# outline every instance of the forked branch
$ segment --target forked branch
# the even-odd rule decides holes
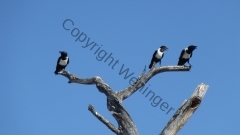
[[[125,108],[123,107],[122,102],[119,97],[119,93],[118,93],[114,91],[105,83],[103,81],[100,77],[94,77],[86,79],[83,79],[78,77],[73,74],[71,74],[67,71],[64,71],[60,73],[59,74],[64,76],[68,78],[70,83],[75,82],[73,83],[86,84],[96,84],[97,89],[101,92],[105,94],[107,97],[107,107],[110,112],[114,118],[115,118],[118,123],[118,129],[113,126],[115,125],[112,124],[102,116],[95,111],[92,105],[89,106],[89,111],[91,111],[94,116],[95,116],[109,128],[115,133],[119,135],[137,135],[138,133],[135,125],[129,114],[127,112]]]
[[[89,104],[89,111],[117,135],[138,135],[137,129],[132,119],[122,104],[122,100],[126,99],[143,86],[154,76],[160,73],[166,72],[183,71],[189,71],[192,67],[184,66],[164,66],[162,67],[155,67],[150,70],[146,75],[145,73],[145,69],[134,84],[123,90],[117,92],[112,90],[109,85],[105,83],[101,77],[95,76],[97,77],[88,78],[84,79],[76,76],[77,75],[71,74],[65,70],[60,73],[59,74],[64,76],[69,79],[69,83],[74,83],[90,85],[96,84],[98,90],[103,93],[107,96],[107,107],[112,115],[116,120],[118,124],[118,129],[106,119],[94,110],[93,106]],[[183,103],[183,104],[174,115],[172,119],[168,123],[160,135],[175,135],[180,128],[184,125],[200,104],[203,97],[208,87],[207,85],[201,84],[196,90],[189,100]]]

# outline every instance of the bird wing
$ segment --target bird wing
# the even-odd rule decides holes
[[[157,50],[156,50],[153,55],[154,58],[157,53]]]
[[[68,61],[67,64],[69,64],[70,59],[68,57]]]
[[[56,65],[56,71],[59,64],[61,57],[59,57]]]
[[[184,54],[185,50],[183,49],[179,57],[180,60]]]
[[[161,59],[164,57],[164,53],[163,52]]]
[[[59,64],[61,57],[59,57],[57,62],[57,66]]]
[[[152,56],[152,60],[155,59],[155,55],[157,54],[157,49],[153,54]]]
[[[190,55],[190,59],[192,57],[193,51]]]

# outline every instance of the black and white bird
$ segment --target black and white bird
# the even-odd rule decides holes
[[[55,72],[54,72],[56,75],[61,71],[66,68],[66,67],[69,63],[69,60],[67,52],[63,51],[58,52],[62,54],[61,55],[58,59]]]
[[[189,63],[190,59],[192,56],[194,50],[197,49],[197,46],[191,45],[187,47],[188,48],[183,49],[180,55],[178,63],[178,66],[186,66],[184,65],[187,61],[190,66],[192,65]]]
[[[157,49],[154,53],[152,57],[151,62],[149,66],[149,70],[150,69],[154,66],[152,65],[155,65],[158,61],[161,67],[161,60],[164,56],[164,51],[169,49],[165,46],[161,46],[161,47]]]

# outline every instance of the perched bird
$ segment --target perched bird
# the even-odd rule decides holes
[[[58,72],[59,72],[66,68],[66,67],[69,63],[69,60],[67,52],[63,51],[58,52],[62,54],[61,55],[58,59],[55,72],[54,72],[57,76]]]
[[[155,62],[155,65],[158,61],[161,67],[161,60],[164,56],[164,51],[169,49],[165,46],[162,46],[156,50],[153,55],[152,58],[150,65],[149,64],[149,68],[150,70]]]
[[[197,49],[197,46],[191,45],[187,47],[188,48],[183,49],[180,55],[178,63],[178,66],[181,66],[183,65],[186,66],[184,65],[187,61],[190,66],[192,65],[190,64],[189,61],[192,56],[194,50]]]

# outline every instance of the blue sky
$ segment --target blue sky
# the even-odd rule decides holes
[[[178,135],[211,135],[215,134],[222,135],[230,134],[237,135],[240,131],[239,126],[240,120],[238,103],[239,103],[240,88],[239,83],[240,78],[239,69],[240,18],[240,1],[236,0],[226,1],[222,0],[182,1],[130,1],[61,1],[51,0],[47,1],[5,1],[0,4],[0,27],[1,61],[0,120],[0,135],[77,135],[114,134],[87,110],[89,104],[93,105],[97,111],[110,121],[117,127],[115,119],[109,113],[106,106],[106,96],[98,92],[94,85],[68,84],[66,77],[54,75],[57,58],[59,57],[59,51],[64,50],[68,52],[70,59],[70,63],[66,69],[80,77],[86,78],[94,76],[100,76],[116,91],[121,90],[129,86],[129,78],[124,79],[124,74],[119,75],[120,68],[124,63],[124,69],[129,68],[129,74],[135,72],[131,77],[137,77],[145,65],[149,65],[153,52],[162,45],[166,45],[169,49],[162,60],[162,65],[176,65],[180,54],[181,50],[191,44],[198,46],[190,62],[193,66],[190,72],[175,72],[159,74],[150,80],[146,85],[172,107],[176,110],[184,100],[189,98],[197,86],[202,82],[210,86],[208,91],[203,100],[201,105],[183,128],[179,131]],[[137,91],[130,98],[126,99],[123,103],[134,121],[141,135],[155,135],[160,133],[175,111],[168,114],[157,106],[153,107],[149,98]],[[72,28],[77,28],[98,45],[108,54],[112,53],[112,57],[120,62],[113,68],[106,62],[97,60],[98,54],[88,48],[82,48],[86,45],[87,39],[83,42],[75,41],[77,37],[72,37],[71,33]],[[65,23],[71,30],[67,31],[63,27],[63,22],[67,19],[71,19],[74,23],[74,27],[69,23]]]

